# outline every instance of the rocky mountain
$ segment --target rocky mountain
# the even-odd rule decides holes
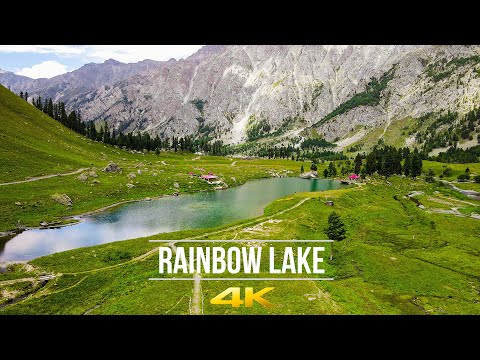
[[[42,78],[38,79],[33,79],[23,76],[17,75],[11,72],[0,71],[0,83],[17,93],[26,91],[33,95],[39,95],[43,97],[51,97],[56,101],[62,101],[69,102],[76,97],[95,90],[101,86],[107,86],[142,73],[146,73],[177,62],[174,58],[166,62],[161,62],[150,60],[146,60],[136,63],[126,64],[110,59],[101,64],[93,63],[87,64],[77,70],[53,77],[49,79]]]
[[[37,86],[36,92],[40,94],[55,94],[55,98],[64,100],[70,108],[80,109],[84,119],[103,120],[120,131],[147,131],[153,135],[167,136],[204,135],[221,139],[228,143],[237,143],[258,139],[280,142],[294,137],[323,135],[328,141],[336,141],[340,148],[348,146],[370,136],[382,137],[393,123],[409,118],[419,118],[430,113],[441,113],[449,110],[465,113],[473,108],[480,101],[480,46],[378,45],[252,46],[206,46],[187,59],[162,63],[136,73],[120,72],[118,76],[100,76],[103,67],[121,68],[121,64],[110,61],[100,65],[87,65],[82,68],[83,75],[72,73],[61,75],[62,80],[49,79],[46,87]],[[75,83],[90,76],[94,80],[86,81],[92,89],[87,91],[88,86],[68,84],[70,78]],[[96,66],[95,76],[89,72]],[[2,84],[5,74],[0,74]],[[404,142],[412,141],[405,136]]]

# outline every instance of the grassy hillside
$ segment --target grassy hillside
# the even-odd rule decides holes
[[[0,152],[2,160],[0,164],[0,182],[8,182],[36,176],[73,171],[83,167],[88,167],[97,162],[102,153],[106,151],[104,146],[77,134],[46,115],[4,87],[0,85]]]

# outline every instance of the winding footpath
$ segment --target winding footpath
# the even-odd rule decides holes
[[[46,175],[45,176],[33,177],[29,179],[24,180],[5,183],[0,183],[0,186],[2,186],[18,184],[36,181],[53,178],[56,177],[60,177],[74,175],[82,172],[88,170],[88,168],[81,168],[77,170],[69,173],[62,173]]]

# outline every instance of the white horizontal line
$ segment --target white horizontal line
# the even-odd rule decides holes
[[[312,280],[333,281],[335,278],[201,278],[198,280],[227,281],[308,281]],[[190,281],[197,280],[194,278],[149,278],[149,280],[158,281]]]
[[[259,239],[255,240],[254,239],[248,240],[235,240],[226,239],[222,240],[149,240],[149,242],[156,242],[165,243],[172,242],[181,243],[204,242],[260,242],[283,243],[293,243],[297,242],[314,243],[318,243],[333,242],[333,240],[262,240],[264,239],[260,240]]]

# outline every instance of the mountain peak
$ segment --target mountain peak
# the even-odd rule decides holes
[[[106,65],[115,65],[122,64],[122,63],[114,59],[111,58],[107,60],[103,63]]]

